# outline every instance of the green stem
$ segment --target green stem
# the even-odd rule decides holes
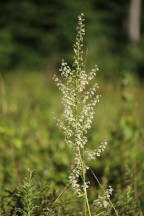
[[[85,201],[86,204],[85,207],[86,205],[89,213],[89,216],[91,216],[91,213],[89,204],[88,200],[86,187],[85,176],[85,165],[81,155],[80,147],[78,145],[78,150],[79,154],[82,167],[83,182],[84,189]],[[77,124],[77,98],[75,98],[76,106],[76,126]],[[76,90],[77,88],[77,79],[76,81]],[[86,216],[86,208],[85,210],[85,216]]]
[[[86,185],[85,178],[85,165],[83,159],[81,155],[80,147],[78,145],[77,148],[78,146],[78,151],[80,158],[82,169],[82,174],[84,190],[85,202],[85,216],[86,216],[86,207],[87,207],[89,215],[90,216],[92,216],[87,195]],[[76,65],[76,71],[75,86],[75,106],[76,104],[75,108],[76,116],[75,115],[76,124],[77,126],[78,112],[78,88],[77,90],[78,82],[77,84],[78,80],[78,73],[80,70],[80,62],[79,58],[80,54],[80,49],[81,49],[79,45],[78,47],[78,51],[76,55],[78,57],[75,59],[78,59],[78,61]],[[77,127],[76,125],[76,129],[77,131]]]
[[[67,189],[66,185],[64,188],[58,196],[53,203],[53,206],[63,194]]]
[[[98,183],[100,187],[103,191],[105,194],[105,190],[101,184],[99,180],[91,168],[90,167],[91,172]],[[108,200],[115,213],[116,216],[119,216],[118,212],[114,206],[111,200],[110,199],[109,197]]]
[[[89,215],[90,216],[91,216],[91,212],[89,203],[87,195],[86,183],[85,178],[85,165],[81,155],[80,149],[78,146],[79,154],[80,158],[82,167],[83,181],[84,190],[85,200],[87,207]]]
[[[101,212],[95,215],[96,216],[98,216],[104,213],[104,212],[105,211]]]

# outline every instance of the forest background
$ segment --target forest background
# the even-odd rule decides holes
[[[72,49],[71,48],[74,40],[76,21],[76,16],[82,12],[87,16],[87,35],[86,35],[89,52],[89,65],[96,61],[96,62],[102,69],[101,74],[105,75],[109,77],[113,75],[117,76],[125,70],[133,72],[137,74],[143,75],[143,57],[144,35],[143,37],[144,28],[143,5],[141,0],[135,0],[128,1],[120,0],[116,1],[112,0],[108,1],[100,0],[91,0],[87,1],[83,0],[72,1],[62,0],[50,0],[38,1],[26,0],[22,1],[8,0],[0,2],[0,11],[1,15],[0,24],[0,39],[1,43],[0,50],[0,68],[3,69],[9,70],[17,68],[28,68],[37,69],[51,67],[55,68],[60,60],[65,57],[70,61],[72,53]]]

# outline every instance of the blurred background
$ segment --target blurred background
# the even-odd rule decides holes
[[[64,58],[71,66],[72,62],[73,51],[72,47],[75,40],[77,20],[77,16],[83,12],[86,18],[86,37],[85,42],[88,52],[87,69],[90,70],[95,63],[100,68],[96,78],[99,81],[102,98],[96,109],[96,113],[94,123],[92,128],[89,132],[89,143],[91,148],[95,148],[103,139],[107,139],[109,143],[108,147],[102,158],[98,159],[96,163],[92,163],[91,166],[105,187],[110,184],[121,194],[121,203],[127,196],[130,192],[138,202],[139,209],[142,209],[144,200],[143,194],[144,188],[143,184],[144,174],[144,117],[144,12],[143,14],[144,6],[142,0],[107,0],[74,0],[70,1],[66,0],[1,0],[0,3],[0,184],[1,186],[0,191],[3,197],[8,196],[4,189],[13,190],[17,185],[23,181],[23,176],[28,168],[35,170],[41,182],[49,183],[50,191],[59,190],[59,187],[63,187],[67,182],[70,164],[72,160],[72,155],[71,150],[64,142],[64,137],[61,131],[57,128],[53,118],[56,112],[58,115],[62,112],[62,108],[60,104],[60,94],[52,79],[53,73],[57,73],[62,58]],[[7,200],[1,197],[0,208],[1,212],[4,208],[7,216],[12,208]],[[88,178],[93,182],[93,177],[89,174]],[[123,209],[123,215],[137,215],[135,214],[126,214]],[[133,198],[130,205],[133,206]]]
[[[69,62],[73,53],[72,47],[75,36],[75,28],[78,14],[82,12],[86,15],[86,39],[89,52],[89,64],[96,62],[102,69],[101,74],[108,77],[117,76],[125,70],[132,72],[143,77],[144,59],[143,53],[144,41],[144,21],[142,0],[128,0],[130,1],[120,0],[115,1],[113,0],[108,1],[102,0],[88,0],[90,1],[76,0],[71,1],[65,0],[34,0],[25,0],[21,1],[11,0],[0,1],[0,12],[1,16],[0,21],[0,67],[1,71],[7,71],[19,68],[33,69],[35,70],[51,68],[55,69],[60,60],[65,57]]]

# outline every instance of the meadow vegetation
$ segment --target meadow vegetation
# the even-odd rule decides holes
[[[126,74],[117,80],[99,80],[100,86],[98,94],[103,94],[99,104],[93,99],[92,85],[87,83],[87,76],[94,78],[94,84],[98,77],[99,70],[95,79],[96,66],[93,72],[87,74],[82,70],[85,66],[85,62],[82,51],[84,31],[83,18],[79,16],[79,24],[78,33],[75,46],[75,55],[73,69],[72,71],[63,61],[60,71],[63,77],[66,81],[66,88],[60,81],[59,74],[54,78],[63,94],[63,107],[60,102],[60,98],[61,94],[55,85],[50,74],[39,72],[31,73],[19,73],[15,76],[11,74],[6,75],[0,79],[0,103],[1,107],[0,120],[0,216],[12,216],[16,215],[23,216],[43,216],[47,215],[54,216],[79,216],[90,215],[94,216],[98,215],[141,216],[144,214],[144,200],[143,195],[144,187],[143,183],[144,175],[144,161],[143,157],[144,153],[143,143],[144,137],[143,113],[144,105],[144,89],[140,81],[130,73]],[[85,119],[82,117],[83,107],[82,101],[85,87],[87,92],[89,87],[91,92],[88,96],[95,102],[92,106],[96,106],[92,127],[90,128],[88,120],[91,120],[92,108]],[[55,114],[60,117],[61,113],[65,113],[63,122],[66,122],[66,129],[63,124],[64,133],[57,127],[54,118]],[[108,143],[104,152],[99,156],[99,143],[106,139]],[[82,118],[82,125],[86,129],[83,131],[75,125],[80,115]],[[86,153],[91,157],[96,157],[91,162],[83,157]],[[89,128],[87,135],[80,134],[82,142],[76,139],[81,130],[84,134]],[[73,103],[70,108],[68,106],[71,101],[67,101],[70,93],[70,99],[74,99]],[[73,134],[69,137],[67,133],[72,129]],[[90,169],[85,169],[87,166],[87,162]],[[77,156],[77,150],[81,153]],[[89,150],[85,149],[88,144]],[[72,112],[75,115],[73,120]],[[83,110],[86,111],[88,106]],[[85,146],[81,143],[85,142]],[[57,123],[61,126],[60,122]],[[69,142],[72,146],[68,145]],[[78,160],[82,157],[81,161]]]

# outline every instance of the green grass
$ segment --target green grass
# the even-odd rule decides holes
[[[38,180],[43,184],[49,185],[49,193],[56,193],[55,199],[63,188],[68,183],[69,167],[72,161],[71,149],[65,144],[63,135],[57,127],[53,118],[55,113],[60,114],[62,110],[59,99],[60,97],[59,93],[51,79],[51,75],[49,74],[35,72],[35,73],[27,72],[22,74],[14,72],[5,76],[5,87],[6,93],[5,98],[7,105],[7,113],[2,113],[2,97],[0,97],[0,186],[0,199],[1,201],[5,190],[13,190],[23,182],[23,178],[28,168],[33,169],[36,174]],[[105,187],[110,184],[115,188],[113,200],[116,204],[119,197],[117,194],[118,193],[122,196],[121,190],[127,194],[127,189],[128,183],[124,184],[121,179],[125,172],[123,167],[127,164],[132,175],[133,160],[134,160],[132,149],[136,149],[136,168],[135,172],[136,177],[137,197],[139,201],[140,209],[142,209],[143,196],[142,191],[143,188],[142,181],[144,171],[143,158],[144,151],[142,146],[144,137],[143,135],[144,127],[143,119],[144,101],[144,86],[135,78],[135,82],[129,87],[127,91],[133,94],[134,100],[128,103],[132,110],[130,116],[130,123],[122,123],[122,114],[125,109],[121,96],[120,80],[108,81],[102,80],[99,82],[100,86],[100,91],[103,96],[100,103],[97,105],[95,118],[93,126],[89,134],[89,141],[92,149],[98,145],[100,141],[105,138],[109,140],[109,144],[108,148],[101,158],[92,164],[93,169],[104,186]],[[92,183],[92,189],[90,193],[90,200],[97,195],[97,183],[89,172],[88,177]],[[68,205],[62,210],[58,210],[62,213],[56,215],[80,215],[80,213],[67,213],[68,209],[73,212],[72,206]],[[71,190],[67,189],[65,193],[72,198]],[[81,203],[75,201],[74,207],[80,208]],[[60,200],[66,204],[66,197],[64,194]],[[126,149],[121,150],[122,143],[126,143]],[[130,187],[133,188],[133,182],[129,176]],[[133,213],[128,213],[127,215],[137,215]],[[122,213],[120,215],[126,215],[126,213]],[[121,160],[124,156],[124,161]],[[7,215],[11,215],[9,212]]]

